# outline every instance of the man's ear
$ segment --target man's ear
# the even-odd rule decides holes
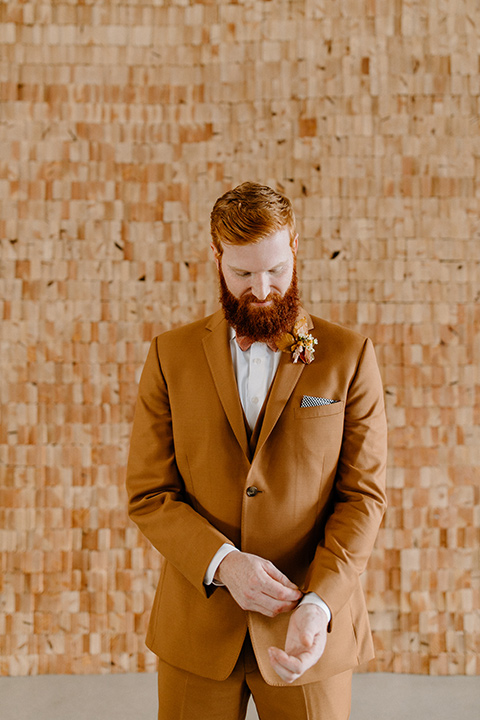
[[[298,232],[295,236],[295,237],[291,246],[294,254],[295,255],[297,254],[298,246]]]
[[[212,241],[210,245],[212,251],[214,256],[214,260],[218,270],[220,270],[220,266],[221,256],[218,252],[217,248],[215,246]]]

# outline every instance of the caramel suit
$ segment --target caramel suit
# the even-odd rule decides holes
[[[283,648],[290,613],[271,618],[239,608],[226,588],[206,588],[203,581],[211,559],[223,543],[231,543],[239,549],[269,559],[305,592],[314,591],[329,605],[332,615],[324,656],[293,685],[307,684],[340,673],[373,657],[373,646],[360,578],[372,549],[385,508],[386,427],[382,385],[372,343],[358,334],[318,318],[307,317],[312,333],[318,340],[315,359],[310,365],[294,364],[289,353],[282,353],[276,375],[253,435],[249,435],[238,394],[229,345],[228,327],[221,310],[209,317],[157,337],[151,345],[140,382],[128,467],[129,515],[165,559],[153,606],[146,645],[166,663],[203,677],[222,680],[230,675],[241,652],[248,626],[259,668],[268,685],[285,685],[270,666],[267,649],[271,644]],[[313,406],[301,407],[303,397],[313,398]]]

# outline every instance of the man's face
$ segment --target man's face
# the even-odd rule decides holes
[[[285,228],[275,232],[257,243],[242,246],[232,245],[223,245],[223,256],[218,257],[213,248],[220,279],[221,300],[227,320],[237,331],[239,335],[248,335],[251,339],[262,340],[276,336],[291,329],[295,320],[299,304],[295,270],[295,257],[297,249],[297,237],[291,246],[289,231]]]
[[[254,296],[254,303],[259,307],[267,307],[272,301],[267,299],[270,293],[276,293],[283,297],[291,283],[298,240],[295,237],[294,246],[290,245],[289,231],[285,228],[276,232],[257,243],[240,246],[236,245],[223,245],[223,254],[221,258],[216,257],[217,268],[222,270],[228,290],[238,299],[250,294]]]

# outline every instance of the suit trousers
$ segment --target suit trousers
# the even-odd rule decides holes
[[[260,720],[349,720],[351,700],[352,671],[348,671],[319,682],[298,686],[277,687],[268,685],[261,676],[253,651],[248,632],[241,654],[231,675],[225,681],[217,681],[195,675],[174,667],[160,660],[158,671],[159,705],[158,720],[245,720],[249,695],[253,696]]]

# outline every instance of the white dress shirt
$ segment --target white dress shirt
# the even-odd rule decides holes
[[[242,351],[235,339],[235,331],[231,329],[230,347],[232,360],[241,402],[249,427],[253,430],[278,367],[281,353],[272,351],[265,343],[254,342],[247,351]]]
[[[242,351],[236,342],[234,329],[230,327],[230,348],[240,399],[249,427],[253,431],[279,364],[281,351],[273,352],[265,343],[254,342],[248,350]],[[213,558],[207,570],[204,580],[204,585],[221,585],[213,579],[219,564],[228,553],[239,550],[230,544],[223,544]],[[331,617],[330,609],[316,593],[310,592],[302,598],[301,603],[311,603],[319,605],[326,612],[329,622]]]

